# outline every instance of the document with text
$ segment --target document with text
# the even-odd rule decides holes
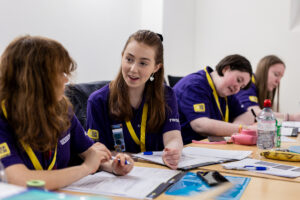
[[[235,161],[243,159],[249,156],[252,152],[253,151],[246,151],[226,150],[222,150],[205,148],[197,147],[185,147],[182,151],[182,156],[180,161],[178,165],[178,169],[181,169],[186,170],[202,166],[205,166],[220,163],[231,161]],[[155,152],[154,151],[152,155],[144,155],[144,153],[133,154],[134,157],[136,157],[149,161],[163,165],[164,165],[164,163],[162,159],[162,151],[158,152]]]
[[[159,186],[163,183],[167,181],[175,176],[180,173],[180,171],[174,170],[154,168],[140,167],[135,166],[132,171],[128,174],[124,176],[116,176],[110,173],[102,171],[89,176],[85,177],[74,183],[62,189],[65,190],[81,192],[114,196],[120,196],[125,197],[142,199],[147,197],[151,193]]]

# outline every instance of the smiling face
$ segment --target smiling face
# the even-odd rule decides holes
[[[217,87],[218,94],[222,97],[224,97],[232,95],[237,93],[249,83],[250,79],[250,74],[247,72],[243,72],[236,70],[231,70],[229,66],[228,66],[223,69],[223,77],[221,77],[221,82]]]
[[[129,88],[144,88],[145,84],[148,80],[150,78],[151,74],[157,72],[160,67],[160,65],[159,64],[155,64],[155,48],[138,42],[134,40],[133,40],[128,43],[128,44],[122,56],[122,60],[121,64],[122,72],[123,77]]]
[[[280,82],[280,81],[284,74],[285,68],[285,66],[283,64],[279,63],[277,64],[273,64],[275,65],[270,66],[268,73],[268,77],[267,88],[269,92],[273,91],[273,89],[277,88]]]

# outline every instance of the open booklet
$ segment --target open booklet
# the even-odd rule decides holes
[[[182,156],[180,161],[178,165],[178,169],[187,170],[203,166],[211,165],[225,162],[241,160],[249,156],[252,152],[253,151],[246,151],[226,150],[222,150],[205,148],[197,147],[185,147],[182,151]],[[150,155],[145,155],[144,153],[132,154],[135,157],[163,165],[165,165],[162,159],[162,151],[157,151]]]

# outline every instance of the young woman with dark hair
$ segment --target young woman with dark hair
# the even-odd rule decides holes
[[[177,97],[179,110],[182,136],[185,145],[193,140],[199,140],[204,138],[207,136],[229,136],[239,131],[244,125],[248,125],[251,118],[250,114],[243,114],[247,111],[241,108],[238,101],[233,95],[242,90],[250,86],[250,78],[252,74],[252,70],[250,62],[242,56],[238,55],[229,55],[221,60],[216,67],[216,71],[209,67],[187,76],[181,79],[173,88]]]

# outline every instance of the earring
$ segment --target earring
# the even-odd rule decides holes
[[[149,79],[151,82],[154,81],[154,73],[152,73]]]

